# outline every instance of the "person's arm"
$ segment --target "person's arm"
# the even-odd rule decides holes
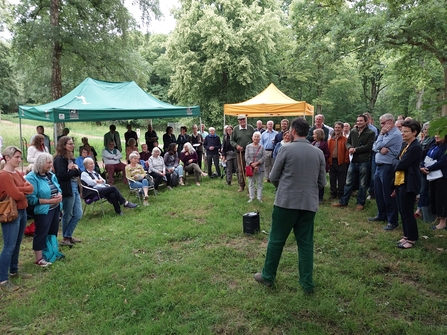
[[[233,132],[230,138],[230,144],[236,149],[238,145],[237,140],[237,136],[236,138],[237,132],[237,127],[238,126],[234,127]]]
[[[406,170],[416,161],[419,161],[422,154],[422,149],[420,145],[414,145],[409,147],[402,157],[396,164],[394,167],[395,171],[399,171]]]
[[[306,138],[310,143],[313,141],[313,132],[315,128],[313,127],[312,126],[309,130],[308,134]]]
[[[97,183],[93,178],[92,180],[91,176],[85,171],[81,173],[81,180],[88,186],[93,187],[97,185]]]
[[[5,192],[9,196],[16,201],[19,201],[25,199],[25,194],[19,190],[14,181],[13,176],[12,176],[7,172],[1,172],[0,175],[0,184]]]
[[[35,163],[35,156],[37,152],[37,148],[36,150],[35,146],[31,146],[28,148],[27,157],[27,162],[30,163]]]
[[[102,153],[102,157],[109,160],[114,160],[116,155],[112,153],[111,153],[107,150],[103,150]]]
[[[68,161],[64,158],[61,156],[57,156],[54,160],[54,164],[53,162],[55,172],[58,179],[59,180],[67,181],[74,177],[76,177],[80,176],[80,170],[75,168],[69,169],[68,166]]]
[[[369,131],[365,139],[365,143],[355,148],[355,152],[360,153],[372,151],[371,150],[375,140],[375,135],[373,131]]]
[[[252,155],[252,147],[251,145],[247,145],[245,152],[245,156],[246,166],[251,165],[252,161],[253,161],[250,156]]]
[[[216,136],[217,138],[216,142],[218,143],[214,146],[214,149],[219,150],[222,148],[222,144],[219,136]]]
[[[118,151],[117,149],[116,158],[119,162],[120,161],[122,157],[122,155],[119,149]]]

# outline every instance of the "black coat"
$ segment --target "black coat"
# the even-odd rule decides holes
[[[61,188],[63,197],[69,197],[73,196],[71,184],[71,179],[74,177],[78,177],[82,174],[79,169],[68,170],[68,163],[69,165],[68,159],[62,156],[58,155],[54,160],[53,164],[56,175]]]
[[[422,154],[422,148],[420,144],[416,139],[410,145],[398,162],[394,165],[395,171],[405,171],[405,181],[403,186],[406,192],[411,192],[417,194],[419,194],[421,186],[421,173],[419,168]],[[401,154],[407,144],[404,141],[401,152]]]

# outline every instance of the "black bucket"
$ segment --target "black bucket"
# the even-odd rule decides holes
[[[250,212],[243,215],[243,233],[251,235],[257,233],[260,231],[260,221],[259,212]]]

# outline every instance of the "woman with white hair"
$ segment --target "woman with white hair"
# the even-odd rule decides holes
[[[125,200],[119,190],[114,186],[107,185],[105,180],[95,171],[95,166],[94,161],[91,157],[86,157],[83,162],[85,169],[81,175],[81,179],[82,183],[90,187],[95,189],[99,191],[100,196],[104,198],[113,205],[116,214],[123,215],[120,205],[124,205],[124,207],[131,208],[137,207],[137,205]],[[83,198],[85,199],[89,197],[88,191],[87,193],[85,188],[83,191]],[[91,192],[96,194],[96,192],[90,190]]]
[[[126,177],[128,178],[131,188],[142,188],[144,193],[144,200],[146,201],[148,198],[148,188],[149,184],[146,178],[146,172],[142,166],[139,162],[140,160],[140,156],[138,152],[134,150],[129,156],[130,164],[126,166],[125,171]]]
[[[154,188],[158,191],[159,184],[161,183],[163,179],[166,179],[167,185],[168,190],[171,190],[171,175],[168,173],[166,173],[166,168],[164,160],[161,155],[161,151],[158,147],[154,147],[152,151],[152,156],[148,158],[149,168],[149,173],[154,179]]]
[[[251,167],[253,171],[252,176],[248,176],[249,184],[249,194],[250,198],[247,203],[249,203],[253,201],[255,197],[255,191],[257,188],[257,197],[258,201],[262,203],[263,180],[264,174],[264,163],[266,152],[264,148],[260,143],[261,136],[260,132],[257,131],[253,133],[252,140],[254,141],[246,147],[245,156],[246,165]]]
[[[33,239],[33,248],[35,256],[35,264],[42,267],[46,267],[52,264],[43,258],[42,252],[46,247],[47,236],[52,235],[57,236],[59,228],[59,222],[62,198],[62,191],[55,174],[51,171],[53,167],[53,157],[48,153],[43,153],[37,157],[32,171],[24,177],[34,186],[34,192],[26,196],[30,205],[34,205],[34,213],[35,231]]]
[[[184,169],[187,173],[188,172],[194,171],[195,180],[197,186],[200,186],[199,180],[200,176],[207,176],[207,174],[202,171],[198,165],[198,157],[196,152],[192,146],[188,141],[184,146],[183,150],[181,151],[180,158],[184,165]]]

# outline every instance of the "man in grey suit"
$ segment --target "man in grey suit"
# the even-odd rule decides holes
[[[272,222],[264,267],[261,273],[256,273],[254,277],[256,281],[266,286],[271,286],[275,280],[277,269],[285,243],[292,228],[298,245],[299,261],[299,282],[306,293],[312,293],[314,285],[312,276],[313,272],[314,220],[319,204],[319,189],[326,185],[326,165],[323,153],[320,149],[312,146],[306,138],[310,127],[305,118],[297,118],[292,121],[290,133],[293,140],[290,144],[281,148],[273,166],[270,176],[271,181],[277,189],[272,216]]]

